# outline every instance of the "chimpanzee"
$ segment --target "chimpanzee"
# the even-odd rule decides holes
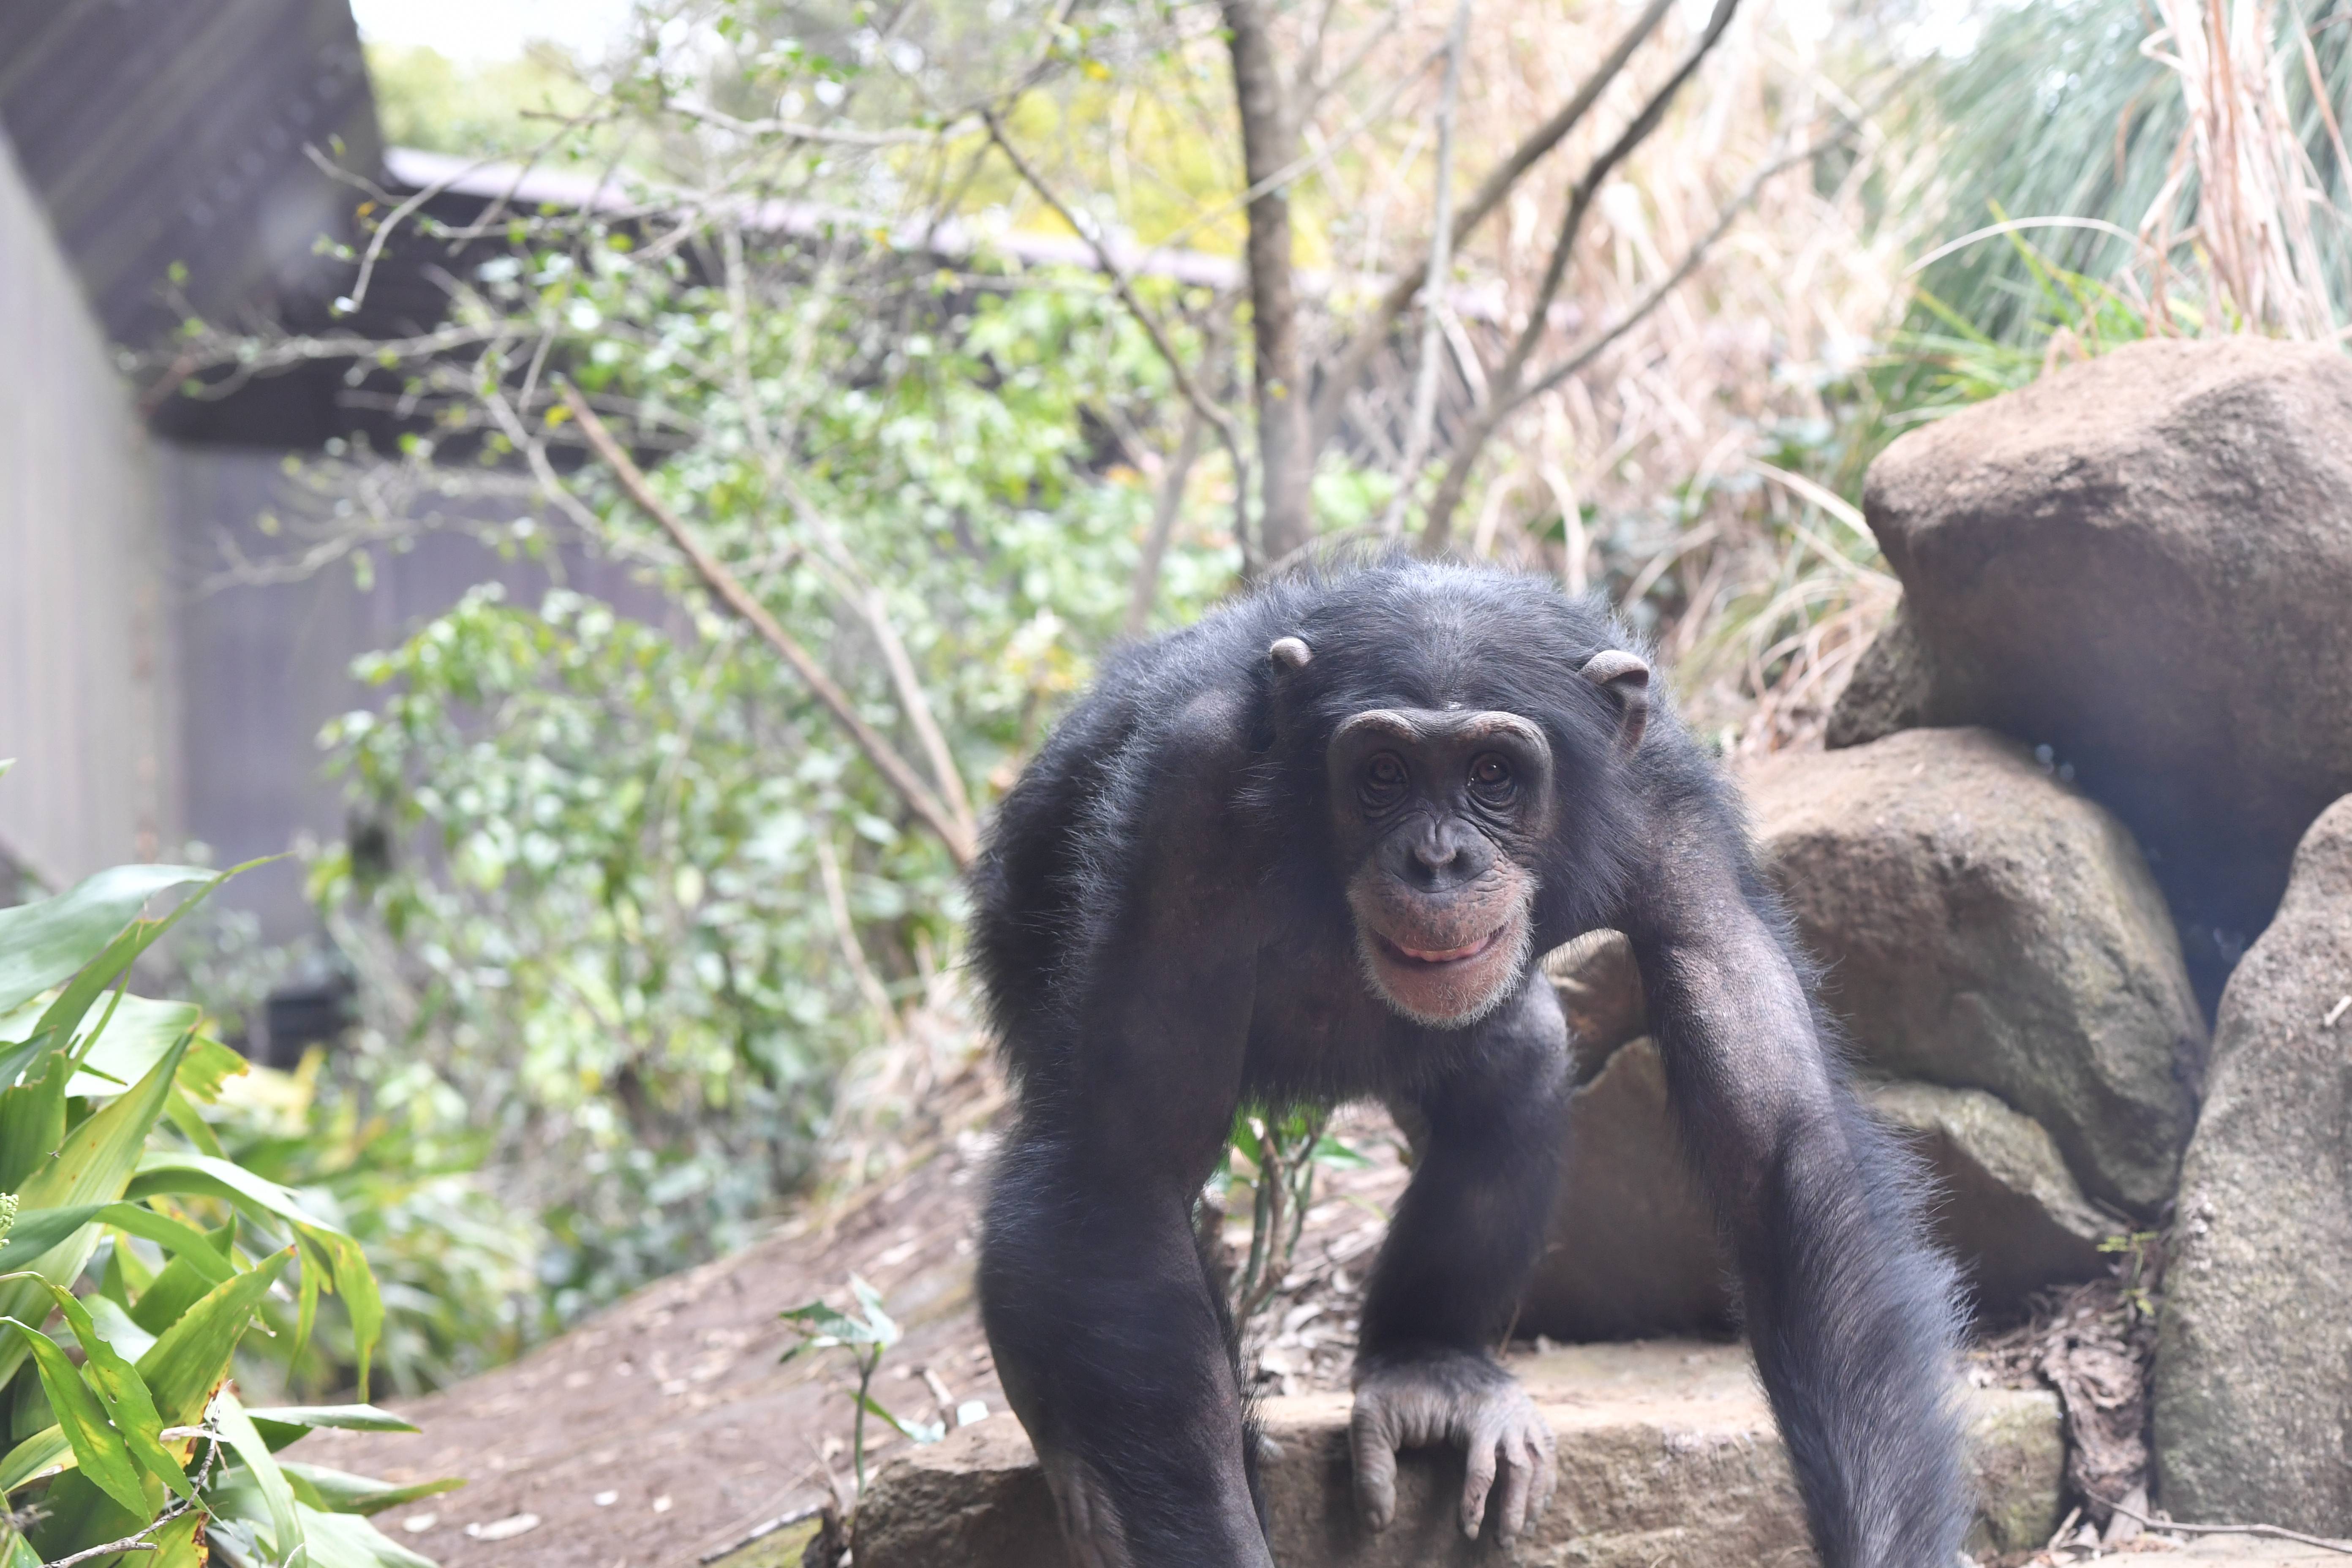
[[[1568,1032],[1537,956],[1591,929],[1618,928],[1633,942],[1686,1148],[1738,1260],[1744,1322],[1828,1568],[1948,1568],[1969,1515],[1955,1397],[1953,1276],[1927,1244],[1912,1169],[1851,1095],[1782,916],[1758,876],[1732,786],[1649,689],[1649,668],[1625,627],[1533,577],[1393,560],[1279,580],[1197,625],[1117,657],[1004,799],[976,874],[975,958],[1018,1089],[1019,1115],[992,1178],[980,1279],[985,1326],[1007,1394],[1043,1459],[1076,1559],[1089,1568],[1271,1564],[1253,1436],[1224,1307],[1194,1239],[1195,1202],[1243,1101],[1277,1106],[1375,1097],[1417,1110],[1428,1136],[1365,1289],[1352,1426],[1357,1504],[1371,1530],[1391,1521],[1396,1448],[1454,1442],[1469,1451],[1461,1526],[1510,1539],[1546,1500],[1555,1479],[1551,1430],[1492,1353],[1548,1231],[1570,1082]]]

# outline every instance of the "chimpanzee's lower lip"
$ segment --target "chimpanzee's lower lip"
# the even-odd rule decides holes
[[[1407,946],[1385,936],[1380,939],[1393,955],[1418,963],[1433,965],[1464,962],[1481,955],[1495,944],[1502,932],[1498,931],[1466,945],[1446,950],[1422,950]]]

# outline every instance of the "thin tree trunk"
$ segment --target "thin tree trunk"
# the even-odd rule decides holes
[[[1271,39],[1264,0],[1223,0],[1223,12],[1227,26],[1248,184],[1267,186],[1247,207],[1247,254],[1253,308],[1255,391],[1262,482],[1259,537],[1263,557],[1271,563],[1302,550],[1310,538],[1308,397],[1302,374],[1287,189],[1268,180],[1296,160],[1298,137]]]

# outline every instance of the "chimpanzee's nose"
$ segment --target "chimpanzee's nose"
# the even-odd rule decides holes
[[[1474,868],[1468,865],[1461,835],[1443,822],[1431,822],[1413,837],[1405,868],[1407,878],[1424,889],[1434,890],[1465,880]]]

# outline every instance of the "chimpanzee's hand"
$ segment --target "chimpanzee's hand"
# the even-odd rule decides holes
[[[1467,1474],[1461,1500],[1461,1523],[1465,1535],[1475,1540],[1499,1472],[1502,1486],[1497,1520],[1498,1537],[1507,1542],[1549,1503],[1556,1479],[1554,1433],[1515,1379],[1485,1354],[1434,1349],[1378,1356],[1357,1364],[1351,1436],[1357,1502],[1368,1525],[1375,1531],[1388,1527],[1395,1512],[1395,1452],[1400,1448],[1454,1442],[1467,1450]]]

